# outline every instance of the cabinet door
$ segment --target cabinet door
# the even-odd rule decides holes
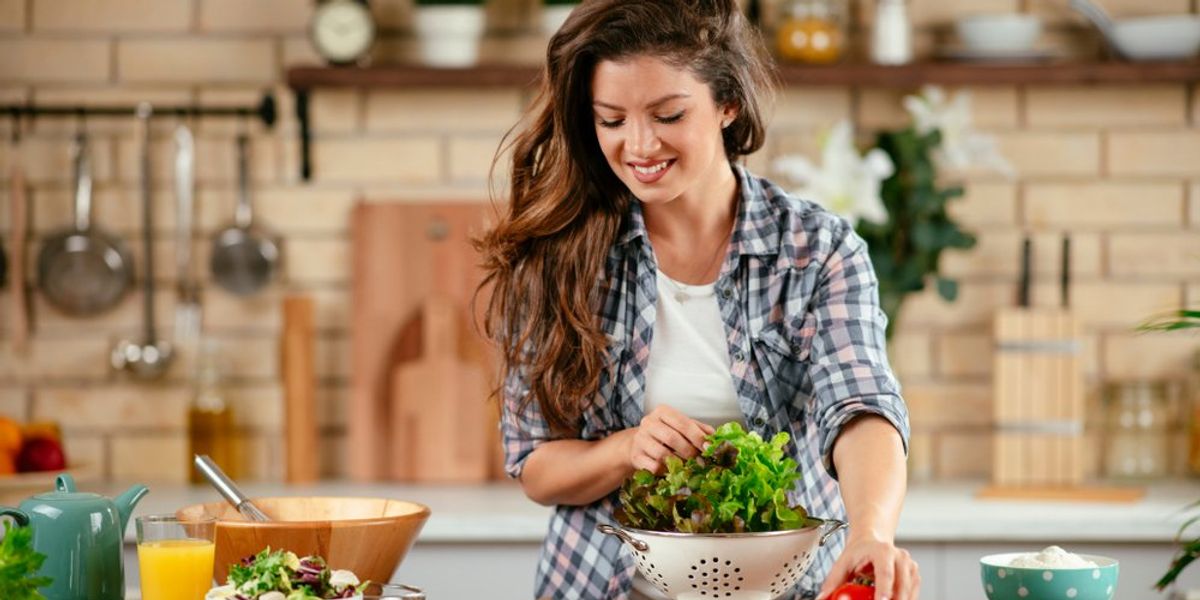
[[[393,577],[392,582],[402,582],[422,588],[430,599],[522,599],[533,598],[534,581],[540,553],[540,543],[503,544],[418,544],[412,550]]]
[[[920,600],[952,600],[947,595],[943,585],[944,561],[944,545],[935,543],[908,543],[900,542],[899,546],[910,552],[919,567],[922,582],[920,590]]]

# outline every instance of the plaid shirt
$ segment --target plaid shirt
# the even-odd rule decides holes
[[[798,463],[802,476],[791,496],[816,517],[846,519],[832,461],[833,444],[844,424],[864,412],[881,415],[897,428],[907,449],[909,431],[907,410],[885,355],[885,316],[878,306],[877,283],[865,245],[846,221],[735,166],[741,192],[737,221],[728,252],[715,287],[728,342],[732,380],[747,425],[767,439],[782,430],[791,436],[787,451]],[[656,264],[639,203],[635,200],[607,259],[602,288],[601,322],[610,339],[609,356],[613,368],[603,375],[597,401],[585,408],[579,427],[581,440],[596,440],[640,423],[656,305]],[[599,533],[595,526],[612,520],[617,491],[588,506],[558,506],[550,522],[536,576],[536,596],[560,599],[627,598],[636,567],[631,554],[617,538]],[[508,475],[519,478],[525,460],[538,445],[553,438],[535,401],[518,411],[518,404],[529,391],[519,370],[506,374],[501,424]],[[797,591],[811,593],[818,589],[844,542],[840,534],[820,549]]]

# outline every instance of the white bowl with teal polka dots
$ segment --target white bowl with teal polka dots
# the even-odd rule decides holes
[[[1026,568],[1009,566],[1014,559],[1025,553],[1007,553],[985,556],[980,561],[983,587],[989,600],[1110,600],[1116,591],[1119,568],[1118,561],[1111,558],[1093,555],[1078,555],[1094,563],[1098,567],[1066,568]]]

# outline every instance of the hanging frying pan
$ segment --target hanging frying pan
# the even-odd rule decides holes
[[[237,149],[239,194],[234,223],[217,233],[214,237],[210,265],[214,280],[225,289],[237,295],[250,295],[258,291],[273,279],[277,273],[280,252],[278,243],[274,237],[254,224],[249,189],[249,179],[247,149],[248,139],[244,133],[237,136]]]
[[[92,180],[86,133],[81,131],[76,137],[73,150],[75,186],[74,225],[52,234],[45,241],[37,260],[39,286],[52,306],[69,315],[76,316],[91,316],[107,311],[119,303],[133,283],[132,260],[126,248],[117,238],[91,227]]]

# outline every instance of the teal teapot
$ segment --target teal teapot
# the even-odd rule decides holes
[[[12,516],[18,526],[33,526],[33,549],[47,557],[38,574],[54,579],[52,584],[39,590],[49,600],[123,600],[125,593],[123,562],[123,543],[124,531],[136,504],[149,491],[145,485],[135,485],[113,500],[93,493],[78,492],[73,477],[64,473],[56,478],[55,491],[35,495],[23,501],[18,509],[0,507],[0,515]]]

